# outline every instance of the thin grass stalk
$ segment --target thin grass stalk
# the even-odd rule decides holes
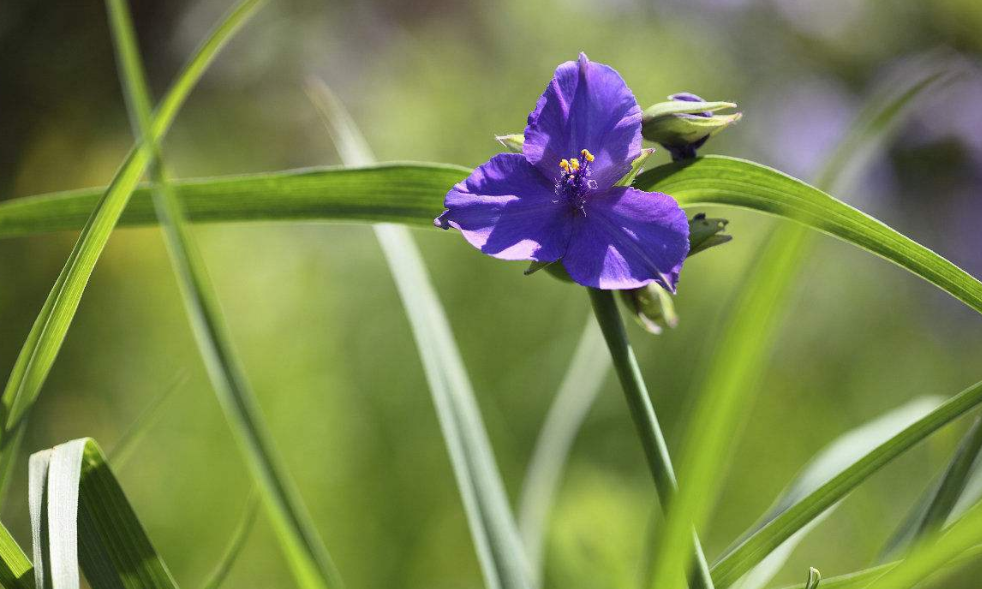
[[[394,280],[416,342],[463,503],[487,589],[530,589],[537,586],[529,571],[524,551],[469,378],[444,310],[430,279],[424,261],[408,228],[391,224],[373,224],[373,229]],[[375,162],[374,154],[341,102],[322,81],[310,79],[307,86],[308,94],[320,113],[345,165],[368,165]]]

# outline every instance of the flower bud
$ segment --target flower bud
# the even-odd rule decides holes
[[[656,283],[651,283],[641,288],[619,291],[624,305],[642,328],[652,334],[660,334],[665,328],[675,328],[678,323],[678,317],[675,311],[671,294],[664,288]]]
[[[724,114],[714,114],[715,111],[736,108],[737,104],[729,102],[706,102],[696,95],[689,93],[680,93],[669,96],[669,101],[656,104],[642,112],[642,135],[646,139],[660,144],[669,151],[674,162],[696,157],[696,150],[704,144],[709,138],[742,118],[742,113]]]

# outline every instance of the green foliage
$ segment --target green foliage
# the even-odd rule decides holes
[[[714,579],[719,587],[728,587],[804,526],[848,494],[871,475],[940,428],[982,404],[982,381],[956,395],[917,421],[852,464],[840,473],[757,530],[717,563],[712,570]]]
[[[2,395],[2,418],[0,422],[0,495],[8,482],[21,437],[24,418],[37,398],[64,340],[92,271],[133,191],[151,158],[151,146],[146,142],[137,142],[107,189],[98,191],[81,217],[86,218],[81,234],[42,308],[17,359]],[[218,52],[260,4],[260,0],[246,0],[237,6],[214,30],[196,52],[166,95],[151,123],[148,138],[155,141],[164,135],[173,121],[179,108]]]
[[[681,478],[685,482],[678,502],[669,517],[659,543],[660,550],[653,563],[657,572],[653,582],[656,587],[667,581],[684,560],[684,554],[678,547],[692,525],[700,532],[709,517],[719,484],[725,475],[726,457],[742,421],[749,414],[766,359],[782,317],[781,313],[803,260],[809,236],[801,226],[782,226],[770,237],[748,273],[732,307],[730,318],[716,342],[706,373],[694,396],[698,401],[682,446]],[[888,131],[898,122],[898,116],[913,98],[929,88],[938,76],[932,75],[902,86],[897,96],[875,97],[830,159],[828,172],[822,175],[822,187],[828,189],[848,167],[843,162],[849,154],[861,162],[860,151],[883,143]],[[826,206],[825,216],[835,214],[828,201],[818,190],[813,189],[806,196],[800,189],[794,196]],[[726,186],[725,171],[706,175],[705,180],[717,179],[720,186]],[[747,183],[739,189],[749,192],[754,176],[741,174],[738,182]],[[766,198],[769,187],[762,184],[756,196]],[[782,559],[773,557],[769,562],[774,566]],[[665,192],[679,196],[668,187]]]
[[[158,141],[151,131],[150,97],[125,0],[109,0],[111,22],[124,89],[138,141],[148,141],[154,159],[151,163],[154,205],[164,231],[168,248],[200,350],[216,393],[256,480],[288,561],[299,584],[307,589],[336,589],[344,584],[274,446],[258,404],[236,356],[224,318],[205,266],[165,172]]]

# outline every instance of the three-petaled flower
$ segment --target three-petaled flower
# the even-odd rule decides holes
[[[434,221],[442,228],[456,227],[472,245],[488,255],[507,260],[560,261],[571,278],[581,285],[603,289],[632,289],[656,282],[674,292],[689,246],[687,217],[672,197],[615,184],[630,171],[634,160],[641,154],[641,108],[620,75],[609,66],[592,62],[581,52],[578,61],[562,63],[529,116],[522,153],[498,154],[449,191],[445,200],[446,211]]]

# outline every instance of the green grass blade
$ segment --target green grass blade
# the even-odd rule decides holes
[[[171,183],[191,222],[266,221],[312,221],[389,222],[431,227],[434,218],[441,210],[444,195],[450,186],[467,177],[469,169],[455,165],[419,163],[385,163],[361,168],[331,167],[192,180],[176,180]],[[105,188],[91,188],[11,200],[0,203],[0,238],[80,228]],[[137,189],[120,221],[123,226],[143,226],[157,223],[149,185]]]
[[[108,452],[108,458],[115,466],[116,470],[121,470],[133,455],[138,444],[162,414],[161,410],[165,403],[174,393],[185,385],[188,379],[186,373],[182,371],[171,384],[153,398],[150,403],[128,427]]]
[[[250,492],[243,514],[235,529],[221,558],[205,582],[201,584],[201,589],[219,589],[226,579],[241,554],[255,522],[259,506],[258,495],[254,492]]]
[[[472,536],[488,589],[529,589],[533,586],[525,554],[485,429],[469,378],[445,313],[427,272],[422,256],[407,228],[389,224],[376,224],[374,230],[397,287],[417,345],[464,506]],[[345,164],[367,165],[375,161],[371,150],[343,105],[323,83],[314,81],[308,84],[308,93],[321,114]]]
[[[0,585],[6,589],[35,589],[32,564],[20,546],[1,522],[0,525]]]
[[[565,465],[574,440],[608,376],[611,364],[604,340],[595,320],[590,318],[583,332],[554,400],[549,409],[533,450],[526,472],[518,505],[518,526],[527,551],[533,576],[540,581],[542,573],[542,555],[548,520]]]
[[[944,290],[982,314],[982,283],[938,254],[906,237],[875,219],[805,183],[771,168],[741,159],[719,156],[705,156],[688,163],[668,164],[641,174],[635,184],[639,188],[672,194],[682,206],[707,205],[725,205],[750,209],[792,220],[857,246],[896,264]]]
[[[99,192],[84,215],[86,219],[81,234],[42,308],[15,363],[0,400],[2,411],[0,418],[0,490],[7,484],[21,436],[21,425],[24,417],[36,399],[60,349],[93,269],[131,195],[150,159],[150,148],[145,144],[139,144],[129,154],[108,188]],[[159,111],[153,120],[151,137],[158,140],[170,126],[179,108],[219,50],[259,5],[259,0],[248,0],[238,6],[209,37],[196,53],[166,96]]]
[[[910,516],[901,524],[884,552],[887,557],[897,555],[911,544],[931,535],[941,529],[953,511],[964,491],[982,450],[982,417],[979,417],[965,435],[939,481],[931,485],[928,490],[912,511]]]
[[[50,583],[50,560],[48,550],[48,528],[45,504],[48,482],[48,471],[51,459],[52,450],[43,450],[32,455],[29,460],[29,507],[32,535],[32,553],[34,564],[34,572],[35,586],[39,589],[45,589]]]
[[[160,158],[159,146],[150,126],[149,95],[126,4],[121,0],[108,0],[112,27],[124,87],[131,110],[131,117],[139,126],[135,131],[138,137],[148,137],[154,161],[151,169],[154,182],[153,199],[196,338],[217,396],[261,492],[273,524],[295,577],[301,587],[312,589],[331,589],[341,587],[343,583],[277,453],[254,395],[236,358],[229,333],[203,261],[185,221],[181,204],[172,192]]]
[[[51,562],[50,578],[54,581],[54,589],[79,586],[79,563],[89,585],[94,589],[177,589],[177,585],[152,545],[97,444],[92,439],[80,439],[32,455],[30,492],[32,521],[35,537],[41,540],[41,553],[50,553],[50,559],[36,562]],[[41,522],[48,538],[39,533],[37,522]],[[42,513],[48,514],[46,521],[40,517]]]
[[[978,546],[982,541],[982,504],[978,504],[943,532],[937,532],[921,539],[904,559],[868,585],[866,589],[907,589],[916,585],[929,578],[939,578],[970,562],[972,558],[962,558],[965,554]]]
[[[712,568],[713,579],[722,587],[730,586],[800,529],[848,494],[874,473],[940,428],[975,408],[982,402],[982,381],[951,398],[892,438],[861,458],[830,480],[771,520],[747,538]]]

